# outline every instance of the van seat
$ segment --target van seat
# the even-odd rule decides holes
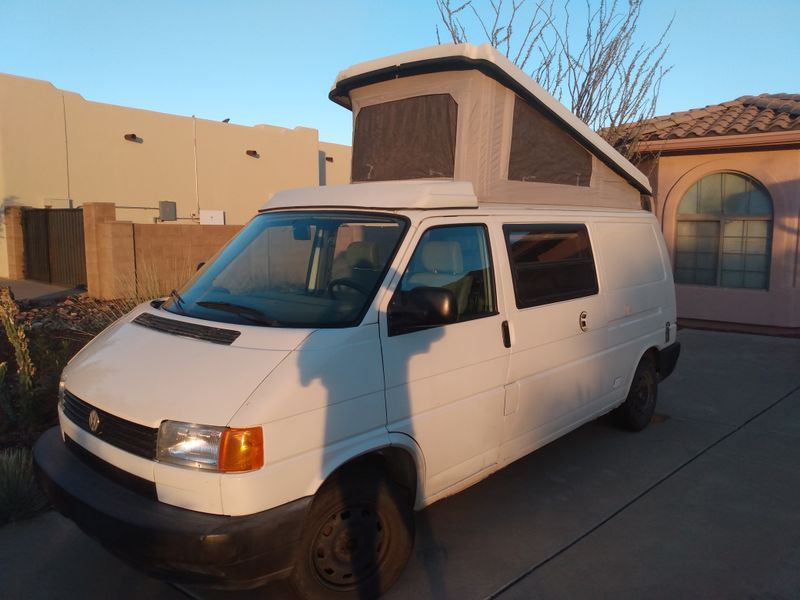
[[[378,253],[376,243],[371,241],[356,241],[349,244],[345,252],[345,259],[347,264],[350,269],[378,269]]]
[[[349,279],[359,284],[366,289],[372,288],[379,273],[378,245],[372,241],[356,241],[349,244],[347,248],[334,261],[331,272],[331,280],[342,279]]]
[[[450,289],[455,295],[459,316],[466,311],[473,279],[471,275],[464,273],[464,265],[461,245],[455,241],[440,241],[430,240],[421,248],[421,262],[424,270],[411,274],[408,280],[408,288],[425,287],[436,287]]]

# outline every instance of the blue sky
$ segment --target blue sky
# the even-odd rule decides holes
[[[326,99],[338,70],[365,60],[436,43],[435,26],[439,20],[434,0],[387,1],[383,0],[209,1],[27,0],[0,0],[0,72],[47,80],[62,89],[78,92],[91,100],[166,112],[245,124],[267,123],[286,127],[303,126],[318,128],[322,140],[349,144],[351,132],[350,113]],[[674,14],[675,18],[666,62],[674,67],[663,84],[657,112],[663,114],[730,100],[742,95],[769,92],[800,93],[800,70],[795,62],[800,53],[800,0],[747,1],[743,0],[645,0],[639,32],[643,40],[658,33]],[[577,10],[584,2],[572,0]]]

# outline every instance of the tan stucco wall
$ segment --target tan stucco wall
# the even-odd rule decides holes
[[[224,210],[227,224],[244,224],[277,190],[320,185],[320,167],[323,163],[327,183],[349,183],[351,151],[347,146],[319,142],[317,130],[304,127],[289,129],[265,125],[250,127],[86,101],[78,94],[59,90],[48,82],[0,74],[0,277],[10,274],[5,232],[2,223],[4,206],[56,207],[79,206],[88,202],[111,202],[117,205],[116,219],[141,223],[153,223],[160,200],[175,200],[180,223],[189,223],[198,218],[198,209]],[[135,134],[141,143],[124,140],[125,134]],[[321,152],[334,157],[333,164],[320,159]],[[256,150],[258,159],[247,155],[247,150]]]
[[[657,190],[656,208],[670,252],[674,258],[676,218],[679,203],[688,189],[705,176],[722,171],[740,172],[756,179],[764,185],[772,198],[774,218],[769,290],[751,290],[679,284],[676,287],[679,317],[697,319],[786,327],[800,327],[800,257],[798,251],[800,240],[800,150],[775,150],[697,155],[661,156],[653,176]]]
[[[319,142],[320,160],[320,167],[324,161],[325,184],[330,185],[337,185],[350,183],[351,179],[352,147],[344,145],[321,141]]]
[[[178,215],[187,217],[197,209],[194,199],[193,123],[191,118],[168,115],[147,111],[89,102],[75,94],[65,93],[68,156],[70,180],[70,193],[76,207],[86,202],[113,202],[119,206],[139,206],[158,207],[158,200],[175,200],[178,206]],[[151,221],[159,212],[139,210],[130,214],[117,214],[118,218],[139,221]],[[126,141],[123,136],[134,132],[143,143]]]
[[[274,192],[284,189],[319,185],[318,136],[317,130],[299,127],[292,130],[265,125],[246,127],[202,120],[197,120],[197,157],[199,201],[201,208],[226,210],[226,224],[242,224],[249,220]],[[247,156],[247,150],[255,150],[259,158]]]
[[[47,82],[12,76],[1,76],[0,81],[0,276],[9,276],[7,243],[2,210],[5,206],[22,205],[42,206],[49,204],[58,207],[66,206],[67,190],[67,173],[64,134],[63,106],[60,92]]]

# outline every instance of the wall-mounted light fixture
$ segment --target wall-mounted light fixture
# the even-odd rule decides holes
[[[332,163],[334,162],[334,158],[331,156],[326,156],[325,158],[326,162]]]
[[[246,151],[246,155],[251,157],[254,158],[260,158],[260,153],[256,150],[251,149]]]
[[[124,135],[124,139],[127,141],[138,143],[143,143],[143,138],[139,137],[134,133],[129,133]]]

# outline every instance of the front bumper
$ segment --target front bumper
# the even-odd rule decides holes
[[[101,474],[74,454],[63,441],[58,428],[54,427],[43,434],[34,446],[33,452],[37,476],[44,490],[57,509],[72,520],[85,532],[127,562],[155,576],[181,583],[227,588],[250,588],[288,575],[291,571],[295,545],[300,538],[304,519],[311,501],[310,496],[252,515],[233,517],[202,513],[167,505],[137,493]]]

